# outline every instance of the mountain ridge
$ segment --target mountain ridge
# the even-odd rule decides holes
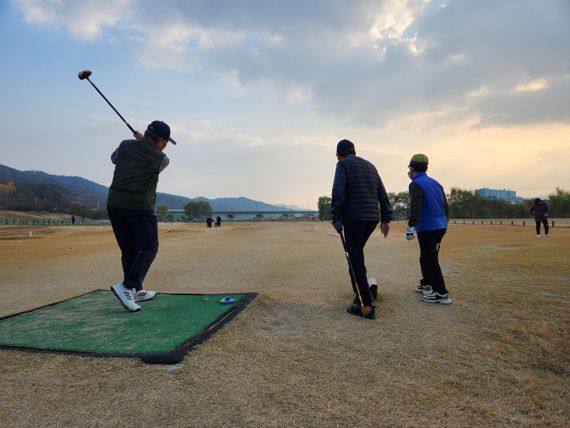
[[[81,177],[50,174],[42,171],[35,170],[23,171],[0,164],[0,185],[5,185],[14,181],[16,189],[20,187],[26,187],[28,192],[24,195],[36,204],[38,199],[45,202],[51,197],[65,197],[74,203],[85,205],[95,208],[105,207],[107,197],[108,187]],[[169,209],[183,209],[185,204],[189,202],[208,201],[213,211],[294,211],[299,209],[286,208],[251,199],[243,196],[216,198],[211,199],[201,196],[193,198],[161,192],[157,192],[156,203],[167,205]]]

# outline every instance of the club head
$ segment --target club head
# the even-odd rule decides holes
[[[78,73],[78,78],[81,80],[87,79],[92,73],[90,70],[84,70]]]

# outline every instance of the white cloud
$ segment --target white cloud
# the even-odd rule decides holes
[[[104,27],[112,27],[117,25],[120,21],[129,19],[129,9],[133,4],[135,0],[117,0],[109,1],[87,0],[76,1],[54,0],[12,0],[23,12],[27,22],[66,28],[71,34],[79,38],[89,40],[93,39],[101,33]]]
[[[309,87],[298,87],[294,88],[291,88],[288,93],[287,99],[290,104],[294,104],[305,103],[312,99],[312,89]]]
[[[471,97],[482,97],[487,96],[490,92],[489,88],[486,87],[486,86],[482,86],[470,92],[469,95]]]
[[[477,122],[510,126],[528,118],[517,104],[523,94],[527,103],[539,103],[543,108],[537,120],[569,122],[569,118],[558,110],[561,102],[570,103],[563,78],[570,68],[569,27],[570,3],[565,0],[536,0],[477,2],[465,0],[329,0],[266,2],[239,0],[224,2],[224,7],[207,0],[172,0],[168,2],[137,0],[98,1],[94,0],[13,0],[23,11],[28,22],[64,27],[74,36],[90,39],[113,27],[113,38],[120,37],[132,43],[134,57],[145,67],[184,71],[199,69],[203,74],[231,81],[243,91],[260,84],[271,86],[274,100],[285,100],[289,103],[310,103],[322,113],[365,125],[383,126],[391,120],[431,111],[462,111]],[[545,99],[551,95],[558,101],[549,104]]]
[[[376,14],[374,22],[368,32],[371,39],[378,40],[387,38],[392,39],[403,39],[405,32],[414,21],[418,12],[420,12],[428,1],[420,1],[419,5],[413,6],[413,2],[399,1],[391,1],[383,4]]]
[[[530,82],[522,84],[516,86],[514,91],[517,92],[534,92],[542,90],[548,87],[549,85],[547,80],[542,78],[540,79],[534,80]]]
[[[27,22],[32,23],[46,24],[59,25],[61,20],[58,16],[57,9],[61,7],[62,1],[60,0],[14,0],[15,4],[22,9]]]

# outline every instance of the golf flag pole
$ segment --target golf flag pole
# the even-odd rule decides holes
[[[347,261],[349,269],[349,273],[353,287],[356,290],[360,304],[361,308],[364,308],[364,306],[362,298],[360,292],[360,290],[357,283],[352,265],[346,244],[346,243],[342,229],[337,233],[339,233],[342,243]]]

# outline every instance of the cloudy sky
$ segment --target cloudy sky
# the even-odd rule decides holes
[[[422,152],[430,156],[430,173],[447,188],[507,188],[527,197],[548,195],[558,187],[570,189],[570,0],[279,0],[0,0],[0,130],[0,163],[18,169],[80,176],[108,186],[114,169],[108,157],[121,140],[130,138],[129,131],[88,83],[77,79],[78,71],[92,69],[92,79],[130,123],[142,132],[154,118],[169,123],[179,144],[165,149],[172,162],[160,177],[159,191],[193,197],[245,196],[271,203],[315,208],[318,196],[330,194],[336,160],[335,144],[344,137],[356,143],[357,154],[375,163],[389,192],[407,190],[407,162],[413,153]]]

